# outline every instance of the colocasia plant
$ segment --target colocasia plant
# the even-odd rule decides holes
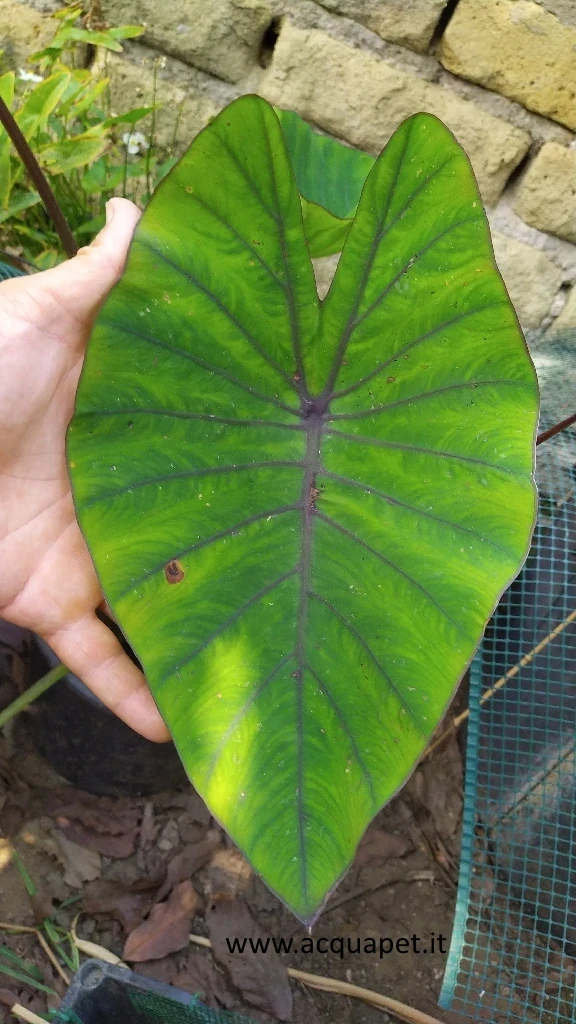
[[[538,395],[535,375],[515,314],[495,265],[486,218],[468,159],[445,126],[433,116],[419,113],[402,123],[376,162],[313,134],[301,123],[252,95],[235,101],[204,130],[157,189],[137,229],[124,275],[99,315],[88,352],[67,444],[77,512],[109,603],[142,664],[193,784],[265,882],[304,922],[311,922],[349,865],[366,826],[413,770],[468,664],[496,603],[526,557],[535,515],[533,464]],[[343,246],[335,278],[324,302],[317,293],[310,256]]]

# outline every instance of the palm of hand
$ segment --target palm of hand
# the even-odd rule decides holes
[[[113,220],[93,244],[68,263],[36,276],[8,280],[0,286],[0,616],[42,635],[65,664],[126,722],[152,739],[167,739],[167,734],[143,677],[106,626],[95,614],[104,597],[75,515],[65,459],[65,432],[73,411],[75,394],[90,329],[101,302],[120,275],[130,239],[138,217],[137,209],[125,201],[115,200]]]

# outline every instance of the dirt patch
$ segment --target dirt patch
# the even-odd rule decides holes
[[[286,975],[287,967],[336,978],[380,992],[447,1021],[450,1015],[437,1010],[437,999],[446,962],[455,902],[462,802],[462,761],[456,740],[419,767],[398,797],[379,814],[365,836],[352,867],[310,933],[270,893],[215,823],[191,786],[145,799],[95,798],[65,785],[30,746],[20,730],[9,730],[0,744],[0,809],[2,823],[0,920],[6,924],[42,927],[44,917],[61,930],[63,951],[71,953],[64,937],[79,909],[78,935],[121,956],[139,956],[130,966],[143,974],[202,995],[208,1005],[242,1012],[257,1021],[291,1020],[297,1024],[381,1024],[388,1015],[359,1001],[306,988]],[[49,996],[2,974],[0,984],[36,1012],[45,1013],[65,991],[65,984],[34,935],[0,928],[0,942],[39,968],[44,982],[58,994]],[[249,936],[285,941],[284,951],[270,944],[267,953],[230,953],[224,940]],[[188,944],[188,931],[212,940],[214,950]],[[32,901],[25,888],[22,864],[38,890]],[[12,846],[17,852],[21,865],[9,857]],[[72,973],[62,958],[64,972]]]

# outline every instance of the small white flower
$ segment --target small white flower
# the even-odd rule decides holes
[[[123,144],[126,146],[128,154],[132,155],[136,155],[143,151],[149,149],[149,144],[145,136],[141,132],[135,131],[137,132],[127,132],[123,134],[122,139]]]
[[[43,76],[34,73],[21,68],[18,71],[18,78],[23,81],[28,82],[38,83],[43,81]]]

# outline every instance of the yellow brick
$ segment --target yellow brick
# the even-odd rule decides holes
[[[545,144],[529,168],[520,185],[514,204],[515,212],[532,226],[576,243],[576,151],[552,142]]]
[[[489,204],[494,204],[502,192],[509,176],[527,151],[531,140],[528,134],[447,89],[386,63],[373,54],[357,49],[316,29],[301,29],[286,21],[283,25],[272,62],[260,82],[259,91],[264,97],[282,107],[295,110],[308,120],[363,149],[375,153],[380,151],[400,122],[415,112],[426,111],[436,115],[447,124],[469,155],[484,199]]]
[[[521,103],[531,109],[576,130],[576,27],[566,24],[532,0],[461,0],[442,40],[440,58],[447,69]]]

